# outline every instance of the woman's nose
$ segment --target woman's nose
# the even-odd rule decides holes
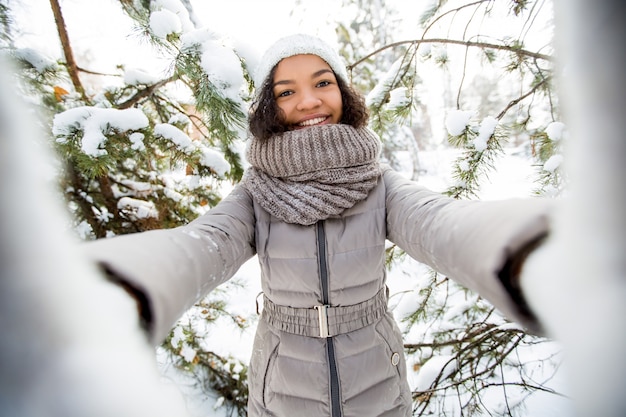
[[[316,95],[314,91],[303,91],[297,106],[297,110],[308,110],[319,106],[323,101]]]

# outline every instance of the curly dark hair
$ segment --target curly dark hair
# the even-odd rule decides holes
[[[274,135],[282,133],[288,130],[288,126],[284,124],[282,112],[276,103],[274,95],[272,83],[276,70],[276,65],[266,78],[256,99],[252,104],[248,120],[249,129],[251,134],[256,138],[264,140],[268,139]],[[342,117],[339,123],[351,125],[357,129],[366,125],[369,117],[368,110],[363,95],[358,92],[351,86],[335,74],[342,99]]]

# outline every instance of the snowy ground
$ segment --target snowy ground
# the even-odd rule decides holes
[[[530,196],[535,187],[533,181],[535,169],[520,149],[509,149],[496,164],[495,169],[483,183],[480,194],[480,199],[500,199]],[[242,332],[225,320],[213,329],[209,341],[210,348],[217,353],[227,356],[232,355],[246,363],[250,357],[255,328],[254,324]],[[234,278],[244,284],[241,288],[233,288],[229,296],[229,310],[245,317],[258,318],[255,312],[257,295],[261,292],[257,259],[253,258],[243,266]],[[444,191],[451,183],[450,170],[457,151],[447,149],[421,152],[419,156],[422,172],[418,182],[436,191]],[[537,393],[527,399],[526,416],[539,417],[564,417],[573,415],[569,402],[548,394]],[[389,273],[388,282],[392,296],[401,292],[414,290],[420,275],[425,273],[427,269],[413,260],[409,259],[399,264]],[[189,405],[193,417],[226,417],[224,409],[214,406],[221,403],[217,397],[206,398],[190,390],[193,398]],[[551,387],[561,390],[567,390],[564,377],[560,373],[551,383]],[[417,374],[412,372],[409,379],[412,386],[416,385]],[[541,356],[547,352],[537,352]],[[545,346],[552,350],[554,346]]]

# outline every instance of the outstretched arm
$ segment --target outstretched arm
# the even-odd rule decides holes
[[[254,214],[250,197],[243,187],[238,187],[215,207],[186,226],[171,229],[150,231],[94,241],[84,245],[84,250],[88,256],[103,268],[112,281],[120,283],[139,303],[141,316],[152,343],[159,344],[184,312],[206,294],[233,276],[242,264],[254,255]]]
[[[388,169],[384,175],[387,192],[387,237],[415,259],[427,265],[479,294],[490,302],[509,318],[523,325],[533,332],[541,332],[541,327],[526,305],[517,289],[517,266],[530,246],[548,232],[553,201],[538,199],[520,199],[497,201],[459,201],[431,191]]]

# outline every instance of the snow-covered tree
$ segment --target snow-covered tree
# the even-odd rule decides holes
[[[119,5],[152,46],[154,53],[171,60],[167,74],[151,74],[142,69],[127,67],[120,63],[116,74],[104,74],[88,69],[90,63],[75,58],[60,2],[53,0],[49,3],[53,10],[63,53],[62,59],[52,59],[43,50],[15,47],[6,30],[5,52],[13,56],[20,66],[23,92],[44,116],[44,131],[48,131],[62,162],[58,168],[60,189],[74,218],[73,229],[85,240],[185,224],[217,203],[221,197],[221,187],[239,180],[243,172],[242,155],[245,121],[250,90],[246,58],[215,33],[193,25],[193,10],[184,8],[180,2],[160,2],[121,1]],[[198,326],[189,326],[187,320],[182,320],[162,347],[171,354],[167,359],[186,372],[201,375],[198,384],[222,394],[228,407],[243,410],[246,402],[245,375],[246,367],[233,358],[225,357],[200,349]],[[216,293],[198,303],[194,320],[211,322],[224,315],[229,316],[223,296]],[[10,28],[10,3],[2,4],[0,11],[5,27]],[[248,320],[233,316],[238,327],[245,327]],[[192,358],[188,353],[195,348],[199,353]]]
[[[411,55],[413,52],[402,45],[392,50],[388,46],[393,43],[393,27],[403,19],[393,7],[383,5],[379,2],[367,0],[344,0],[341,5],[344,11],[337,20],[336,32],[341,51],[349,67],[352,84],[366,96],[366,103],[370,111],[370,127],[379,134],[383,141],[382,157],[394,168],[408,173],[411,178],[418,179],[420,170],[419,153],[416,138],[411,130],[415,125],[417,111],[425,110],[418,94],[412,94],[419,82],[419,76],[412,66],[414,62]]]

